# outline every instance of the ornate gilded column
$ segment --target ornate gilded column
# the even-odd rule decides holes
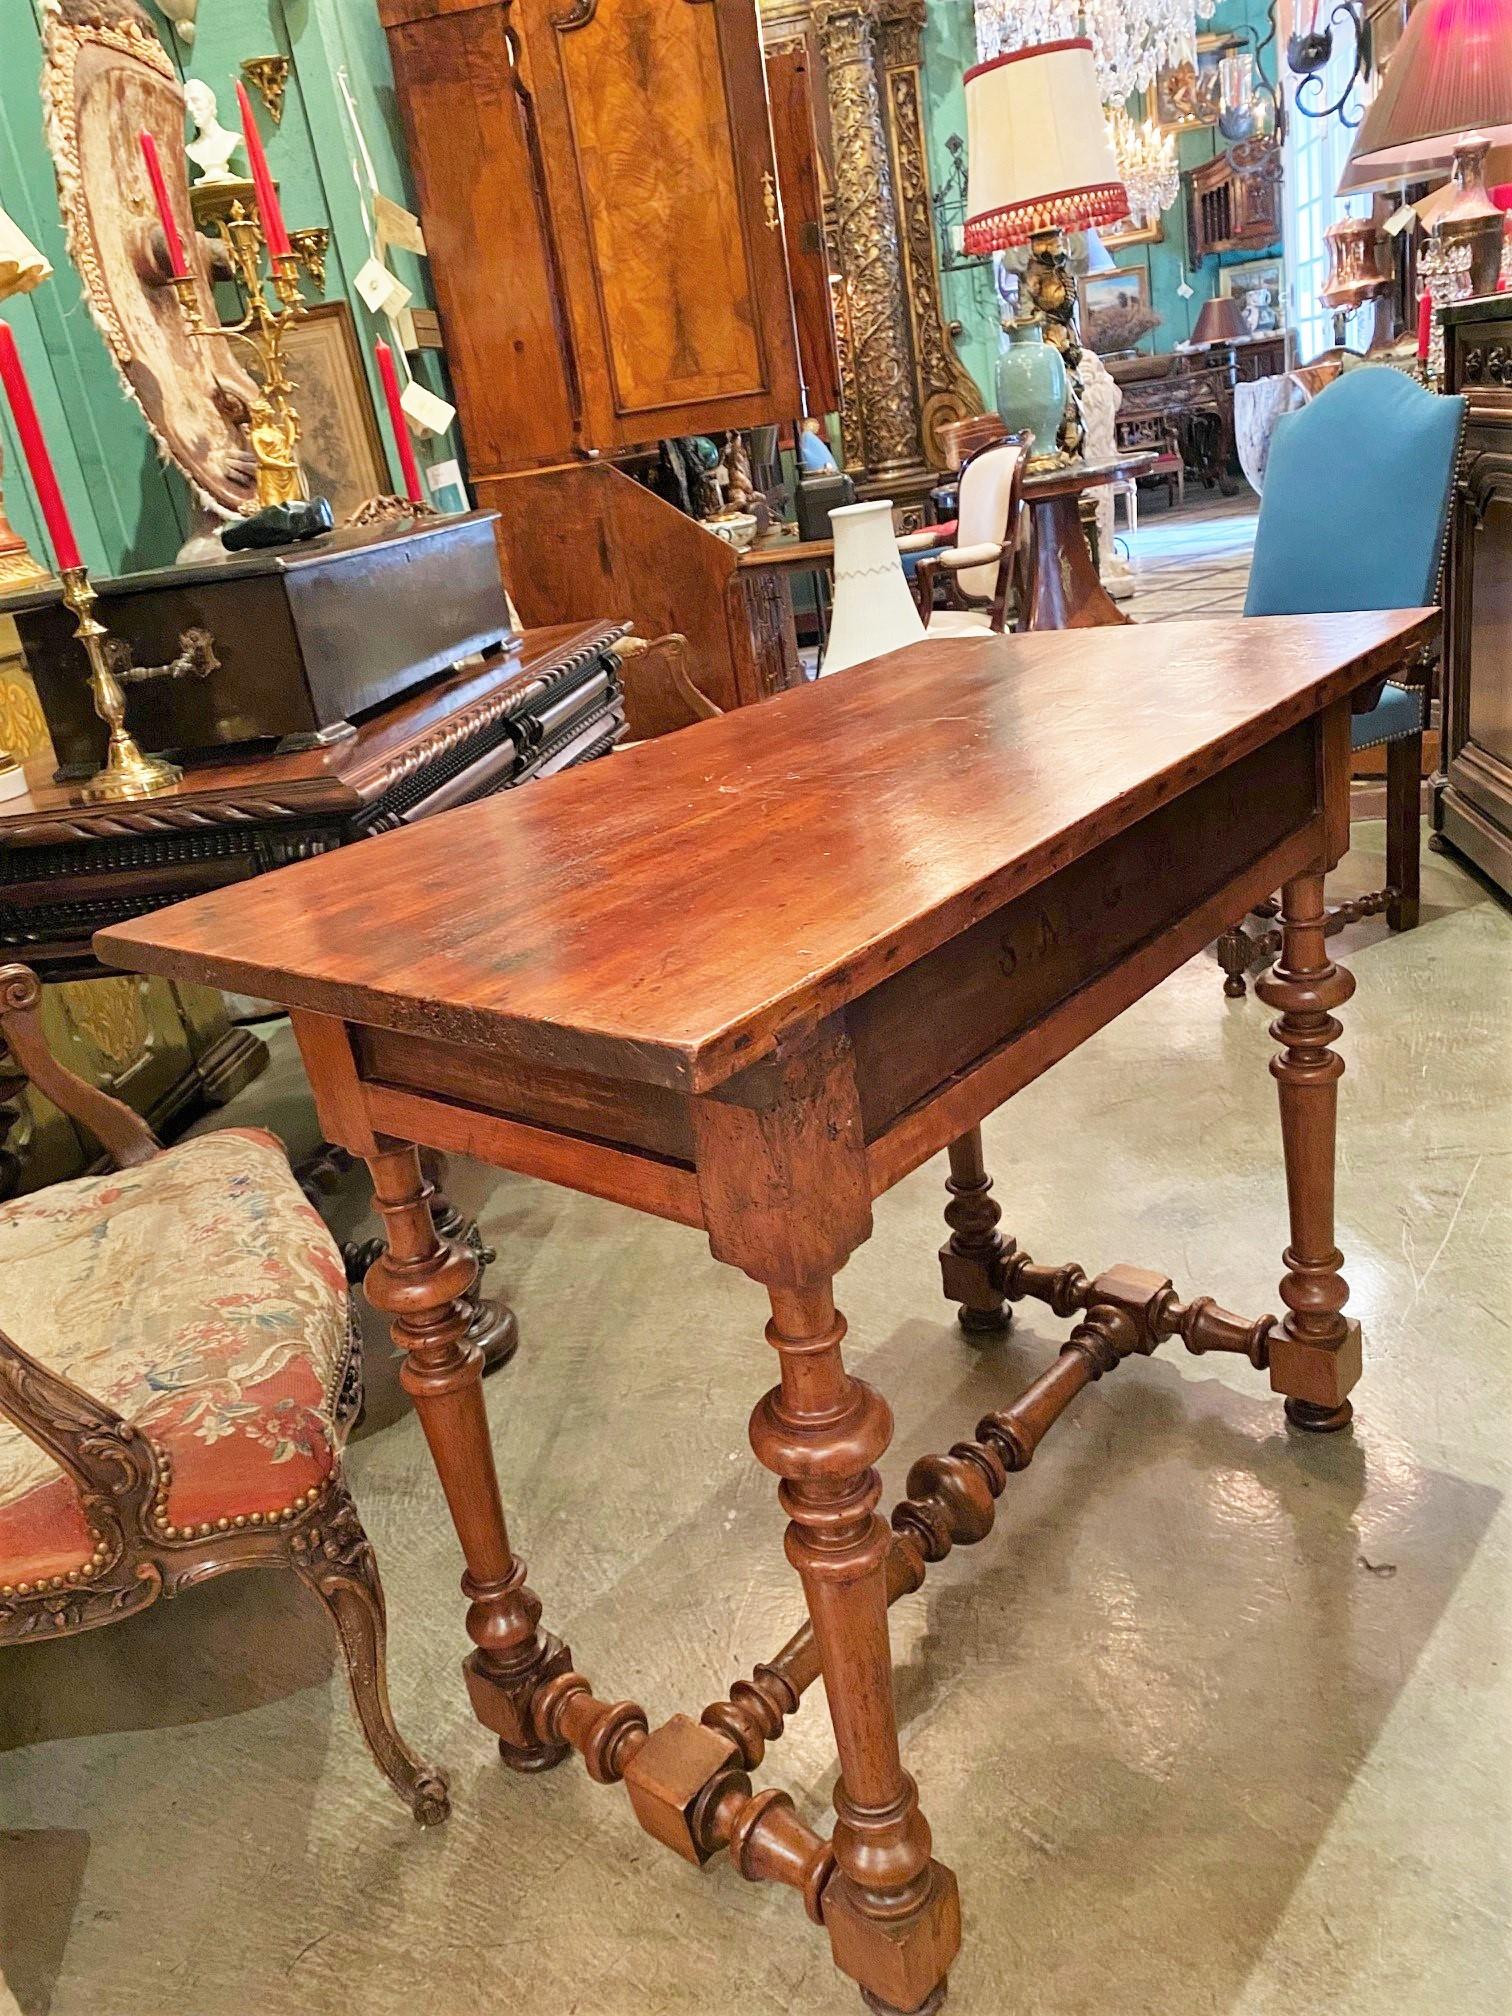
[[[959,358],[943,315],[923,112],[921,41],[926,0],[880,0],[878,43],[881,56],[905,303],[910,329],[923,458],[934,469],[946,466],[939,430],[948,423],[984,412],[981,392]]]
[[[812,16],[824,62],[832,135],[837,248],[844,278],[846,329],[841,354],[854,388],[863,466],[857,472],[863,492],[919,496],[928,486],[930,467],[923,450],[920,406],[914,372],[890,150],[874,48],[880,0],[815,0]]]

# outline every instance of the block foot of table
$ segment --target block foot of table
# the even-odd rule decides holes
[[[1006,1335],[1013,1321],[1010,1305],[996,1284],[998,1269],[1011,1257],[1015,1244],[998,1230],[1002,1211],[992,1195],[993,1183],[985,1168],[980,1126],[970,1130],[949,1146],[950,1175],[945,1184],[950,1197],[944,1215],[952,1235],[939,1252],[945,1297],[958,1303],[958,1324],[968,1335],[986,1338]]]

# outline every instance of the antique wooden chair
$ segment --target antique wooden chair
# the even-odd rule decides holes
[[[224,1571],[268,1564],[289,1568],[321,1600],[335,1625],[361,1727],[379,1767],[422,1825],[443,1821],[449,1809],[445,1779],[410,1751],[395,1727],[386,1691],[384,1602],[375,1559],[342,1475],[341,1446],[360,1405],[360,1361],[341,1256],[271,1135],[230,1128],[163,1150],[137,1114],[61,1066],[47,1048],[38,1014],[41,986],[27,967],[0,966],[0,1080],[24,1077],[104,1146],[115,1168],[0,1204],[0,1643],[33,1642],[108,1624]]]
[[[954,546],[932,549],[925,543],[931,534],[907,535],[898,543],[912,577],[915,600],[930,639],[1005,630],[1009,598],[1017,578],[1021,542],[1028,534],[1029,516],[1023,504],[1022,486],[1031,435],[1022,433],[1007,436],[973,452],[962,465],[959,479],[958,512]],[[943,578],[947,593],[947,606],[935,609],[936,590]]]
[[[1437,602],[1466,408],[1464,397],[1437,397],[1389,366],[1366,366],[1343,373],[1302,409],[1279,418],[1272,435],[1245,609],[1246,616],[1408,608]],[[1386,748],[1387,887],[1330,910],[1328,932],[1384,910],[1391,931],[1414,928],[1419,912],[1420,773],[1431,659],[1387,682],[1373,708],[1352,718],[1354,749]],[[1245,972],[1279,951],[1279,931],[1246,932],[1241,921],[1220,937],[1216,948],[1229,997],[1245,994]]]

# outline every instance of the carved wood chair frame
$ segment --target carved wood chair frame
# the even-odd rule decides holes
[[[921,620],[928,627],[942,575],[946,586],[945,608],[960,611],[988,611],[990,632],[1001,635],[1006,628],[1010,589],[1017,595],[1024,576],[1025,543],[1033,537],[1033,521],[1024,501],[1023,484],[1031,437],[1027,432],[1004,435],[977,448],[963,460],[957,479],[959,499],[969,470],[981,458],[997,454],[1016,445],[1019,451],[1011,482],[1004,535],[1000,548],[994,592],[989,601],[965,594],[958,579],[961,571],[974,571],[992,563],[983,560],[975,548],[947,548],[919,559],[911,586]]]
[[[34,1585],[10,1581],[0,1560],[0,1645],[66,1637],[111,1623],[225,1572],[266,1565],[288,1568],[320,1600],[335,1626],[359,1723],[375,1762],[421,1825],[437,1824],[450,1812],[446,1779],[411,1750],[395,1727],[387,1693],[385,1606],[375,1555],[343,1477],[338,1445],[329,1476],[281,1511],[223,1518],[188,1530],[166,1524],[170,1456],[145,1433],[71,1381],[46,1367],[0,1330],[0,1413],[52,1459],[73,1484],[94,1542],[91,1558],[78,1568]],[[98,1139],[116,1168],[141,1167],[163,1151],[145,1121],[124,1104],[77,1076],[51,1054],[40,1021],[41,984],[29,968],[0,966],[0,1085],[23,1077]],[[361,1345],[349,1309],[347,1345],[333,1409],[335,1443],[361,1410]]]

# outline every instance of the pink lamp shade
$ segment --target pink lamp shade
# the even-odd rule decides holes
[[[1512,142],[1512,0],[1419,0],[1389,61],[1381,88],[1366,110],[1337,190],[1341,196],[1363,189],[1434,178],[1448,166],[1459,142],[1472,135],[1494,144]]]
[[[1041,231],[1111,225],[1129,215],[1129,206],[1104,117],[1090,40],[1076,37],[1009,52],[968,70],[965,78],[968,130],[968,196],[963,245],[969,254],[982,254],[1022,243]]]

